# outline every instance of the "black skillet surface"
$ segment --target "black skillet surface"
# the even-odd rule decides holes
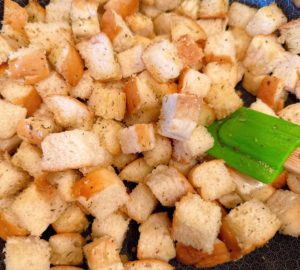
[[[209,269],[214,270],[300,270],[300,239],[277,234],[267,245],[243,257],[241,260],[212,268]],[[130,260],[136,260],[136,248],[139,236],[138,227],[136,222],[132,221],[125,240],[123,246],[121,253],[127,255]],[[256,99],[244,90],[238,85],[237,89],[241,91],[243,99],[247,107]],[[175,266],[175,270],[195,270],[195,267],[182,265],[173,259],[170,263]],[[5,243],[0,239],[0,260],[0,270],[5,270],[3,249]],[[243,0],[240,2],[253,3],[251,4],[263,5],[272,1],[270,0]],[[42,238],[47,239],[55,232],[50,228],[43,234]],[[289,104],[297,102],[296,98],[294,96],[290,95],[286,103]],[[172,210],[160,207],[155,211],[168,211],[171,218],[172,216]],[[2,18],[3,10],[3,0],[0,0],[0,18]],[[283,8],[289,0],[279,0],[278,2]],[[24,6],[28,2],[23,0],[14,0]],[[40,3],[46,5],[50,0],[40,0]],[[128,188],[131,189],[135,186],[131,183],[128,183]],[[284,10],[291,11],[291,6],[289,6]],[[85,234],[89,235],[90,227]],[[296,17],[299,17],[299,10],[296,14]],[[22,270],[30,270],[28,269],[19,269]],[[84,269],[88,269],[85,265]],[[295,15],[290,17],[295,17]]]

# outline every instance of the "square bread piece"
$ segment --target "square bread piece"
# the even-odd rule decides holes
[[[160,260],[150,259],[144,259],[146,260],[141,260],[133,261],[125,263],[125,270],[167,270],[174,270],[174,267],[171,265],[165,262]]]

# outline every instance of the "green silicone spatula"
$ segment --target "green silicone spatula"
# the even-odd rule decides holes
[[[269,184],[273,182],[276,178],[279,175],[286,169],[293,172],[300,173],[300,136],[300,126],[281,119],[270,116],[244,107],[242,107],[227,118],[213,123],[208,129],[216,141],[213,147],[207,153],[216,158],[222,159],[230,166],[262,182]]]

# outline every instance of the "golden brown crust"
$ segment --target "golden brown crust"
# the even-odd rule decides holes
[[[115,37],[119,34],[122,29],[119,25],[118,27],[116,20],[114,12],[110,9],[106,11],[105,12],[101,19],[101,31],[105,33],[107,33],[106,34],[112,42],[113,41]]]
[[[136,109],[140,103],[140,98],[137,87],[137,79],[138,78],[134,77],[129,80],[124,89],[125,94],[126,92],[126,96],[127,110],[128,114],[132,114],[136,112]]]
[[[118,14],[124,18],[137,12],[139,8],[139,0],[111,0],[107,2],[104,7],[107,10],[113,10],[118,13]]]
[[[149,135],[149,129],[148,125],[144,124],[136,124],[135,126],[135,130],[137,138],[137,144],[141,146],[141,147],[151,145],[152,143],[151,137]]]
[[[201,251],[194,248],[190,246],[187,246],[181,243],[177,243],[176,246],[176,260],[186,265],[192,265],[198,263],[202,258],[206,256],[206,254]]]
[[[4,11],[3,22],[6,24],[11,25],[14,29],[21,30],[22,30],[27,22],[28,17],[27,13],[25,9],[15,2],[11,0],[5,0],[4,3]]]
[[[288,172],[286,170],[282,172],[275,180],[272,184],[273,187],[277,189],[279,189],[283,188],[286,184],[288,176]]]

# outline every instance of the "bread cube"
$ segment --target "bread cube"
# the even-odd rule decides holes
[[[258,97],[257,100],[253,103],[250,105],[250,108],[259,112],[270,115],[274,117],[277,117],[276,113],[274,112],[275,111],[260,99]]]
[[[225,31],[227,27],[228,20],[227,18],[221,19],[216,18],[214,19],[201,19],[197,20],[197,22],[202,28],[205,32],[207,36],[224,33],[223,32]]]
[[[238,193],[234,191],[234,192],[221,196],[218,200],[225,208],[230,209],[235,208],[235,207],[243,202],[242,198],[238,195]]]
[[[12,237],[8,239],[5,245],[5,264],[7,270],[27,269],[38,270],[44,270],[50,268],[50,248],[48,242],[37,237]]]
[[[137,0],[110,0],[104,5],[104,9],[107,10],[113,10],[117,13],[124,18],[125,18],[138,12],[139,6],[139,1]]]
[[[249,36],[246,31],[237,27],[234,27],[230,29],[230,31],[234,37],[236,53],[236,57],[238,61],[243,61],[244,58],[247,52],[247,51],[252,39],[253,38]]]
[[[229,26],[236,27],[241,29],[245,29],[249,22],[257,12],[257,9],[249,6],[245,4],[237,2],[233,2],[230,6],[228,14],[228,22]]]
[[[287,182],[288,187],[291,191],[295,193],[300,194],[300,178],[298,174],[292,173],[288,173]]]
[[[271,3],[270,5],[260,8],[250,20],[247,25],[246,28],[247,33],[251,36],[262,35],[267,35],[272,33],[279,28],[279,27],[287,22],[287,18],[284,14],[282,10],[278,7],[276,3]]]
[[[98,1],[87,1],[80,0],[73,1],[69,10],[73,34],[77,42],[81,40],[87,39],[92,37],[100,32],[100,27],[99,23],[97,10],[99,5]]]
[[[199,115],[200,114],[198,121],[198,126],[204,126],[206,127],[213,123],[215,121],[216,117],[214,110],[205,102],[203,101],[201,105],[200,111]]]
[[[150,18],[146,16],[141,13],[138,12],[126,17],[126,21],[131,30],[137,35],[139,35],[150,38],[154,37],[154,27],[153,22]]]
[[[205,97],[209,91],[210,90],[211,82],[210,78],[208,76],[193,69],[185,69],[183,73],[181,75],[179,79],[179,92],[185,94],[191,94],[201,98]]]
[[[36,0],[29,0],[28,3],[25,8],[27,12],[28,16],[28,22],[45,22],[46,18],[46,12],[44,7],[40,5],[38,1]]]
[[[83,270],[83,268],[81,268],[70,266],[53,266],[55,267],[51,267],[50,270]]]
[[[191,137],[187,140],[183,141],[173,140],[173,155],[172,155],[175,160],[180,161],[184,163],[190,160],[198,157],[205,154],[205,152],[212,148],[214,144],[214,140],[212,136],[210,134],[205,127],[201,126],[198,126],[193,132]]]
[[[9,53],[10,53],[14,50],[12,48],[3,36],[0,36],[0,64],[1,64],[5,63],[8,59]]]
[[[174,18],[179,17],[178,15],[173,12],[163,12],[165,13],[158,12],[162,14],[157,14],[157,16],[154,16],[153,20],[154,26],[154,30],[155,34],[160,35],[165,35],[170,36],[171,34],[171,22],[172,22]],[[184,16],[180,16],[181,18]]]
[[[125,270],[154,270],[158,269],[163,270],[173,270],[174,268],[173,266],[165,262],[160,260],[150,259],[147,259],[143,260],[132,261],[125,263]]]
[[[99,270],[103,269],[120,270],[124,269],[119,255],[117,246],[115,242],[110,236],[104,236],[84,246],[83,250],[90,270]]]
[[[279,30],[280,32],[280,40],[286,44],[287,46],[288,51],[289,51],[294,54],[299,54],[300,52],[299,46],[300,42],[299,30],[300,28],[300,19],[296,19],[289,22],[280,26]]]
[[[106,81],[109,80],[117,80],[121,78],[121,70],[119,65],[115,57],[111,42],[105,33],[101,33],[94,36],[88,40],[83,41],[76,45],[81,55],[85,62],[85,64],[89,71],[91,76],[96,80]]]
[[[139,227],[140,235],[137,250],[137,256],[139,260],[146,259],[159,259],[167,262],[175,257],[176,253],[174,244],[173,240],[170,235],[171,223],[166,212],[162,212],[160,213],[153,214]]]
[[[45,103],[49,109],[54,115],[55,121],[62,127],[66,129],[77,129],[75,128],[86,130],[90,130],[92,127],[94,118],[93,114],[85,104],[72,97],[56,95],[52,95],[52,96],[45,98]]]
[[[151,124],[137,124],[126,128],[124,128],[119,131],[119,141],[121,146],[122,152],[126,154],[135,153],[151,150],[155,147],[155,139],[153,125]]]
[[[250,200],[231,210],[229,214],[224,218],[222,222],[221,237],[230,250],[232,248],[230,244],[229,240],[226,236],[227,231],[231,232],[237,242],[238,246],[242,253],[242,254],[246,254],[254,250],[255,248],[260,247],[267,243],[274,236],[281,225],[280,220],[276,216],[265,204],[257,200]]]
[[[15,151],[18,147],[22,141],[18,136],[19,135],[15,135],[7,139],[0,139],[0,152],[6,153],[4,152],[11,153]]]
[[[189,139],[192,133],[196,126],[197,121],[199,116],[200,103],[200,99],[195,96],[184,94],[170,94],[164,96],[163,101],[160,118],[159,127],[159,133],[164,136],[174,139],[180,140],[184,140]]]
[[[118,249],[121,250],[128,228],[130,220],[127,216],[120,212],[115,212],[108,216],[107,218],[100,220],[96,218],[93,222],[92,227],[92,235],[93,239],[96,239],[104,236],[107,235],[113,238]]]
[[[60,197],[56,189],[51,185],[50,185],[45,176],[39,178],[21,193],[17,196],[11,207],[13,212],[17,217],[21,225],[29,231],[32,235],[39,236],[46,230],[48,226],[56,220],[62,213],[66,209],[67,205],[65,201]]]
[[[52,265],[81,265],[83,261],[83,251],[82,249],[85,243],[85,239],[78,233],[64,233],[52,235],[49,239],[49,245],[51,249],[51,256],[50,261]]]
[[[16,2],[11,0],[4,0],[4,3],[3,3],[5,7],[3,13],[3,24],[5,24],[9,25],[15,29],[20,30],[22,30],[26,23],[27,23],[28,15],[25,8],[20,5]]]
[[[300,109],[300,104],[298,103],[294,103],[296,104],[292,104],[286,107],[280,111],[278,113],[279,117],[285,120],[299,125],[300,123],[300,119],[299,115]]]
[[[173,167],[182,174],[186,177],[188,177],[188,175],[191,170],[198,162],[196,159],[192,159],[184,163],[174,160],[176,159],[171,159],[169,163],[169,166]]]
[[[177,201],[178,201],[185,195],[189,192],[194,192],[194,189],[185,177],[173,167],[169,167],[164,165],[160,165],[155,169],[147,176],[146,181],[147,186],[149,187],[155,196],[163,206],[169,207],[173,207]]]
[[[69,23],[70,17],[70,11],[72,3],[72,0],[50,0],[50,2],[46,7],[46,21],[49,22],[64,22]]]
[[[205,1],[201,1],[199,5],[198,17],[203,18],[223,18],[227,15],[229,6],[229,1],[227,0],[203,0]]]
[[[5,39],[10,47],[14,50],[19,49],[23,47],[25,47],[29,45],[29,41],[27,36],[24,30],[19,30],[12,27],[11,25],[7,24],[3,24],[0,33],[1,31],[1,36]]]
[[[84,100],[88,99],[91,95],[93,90],[94,84],[93,80],[88,71],[86,69],[83,74],[80,80],[76,86],[71,88],[70,93],[71,96],[75,98],[79,98]]]
[[[176,207],[173,218],[173,225],[172,229],[173,233],[173,238],[183,244],[203,251],[208,254],[212,254],[214,248],[214,244],[217,238],[221,224],[221,208],[214,203],[202,200],[200,196],[195,194],[189,194],[184,196],[180,201],[176,203]]]
[[[141,13],[142,13],[148,17],[152,18],[153,19],[160,15],[163,12],[157,8],[153,5],[154,3],[150,5],[146,3],[142,3],[140,7],[140,9]],[[153,0],[149,0],[151,1]]]
[[[138,155],[136,154],[124,154],[122,153],[113,157],[113,161],[112,165],[118,169],[119,170],[123,169],[125,166],[138,158]]]
[[[179,6],[177,10],[182,14],[195,20],[197,19],[200,6],[198,0],[183,0]]]
[[[27,110],[21,106],[15,105],[1,99],[0,100],[0,139],[8,139],[10,138],[16,133],[18,124],[21,120],[25,119],[27,112]]]
[[[183,66],[181,61],[178,55],[176,47],[172,43],[167,40],[162,40],[151,43],[144,51],[142,58],[147,69],[152,76],[159,82],[166,82],[169,80],[174,79],[178,77]]]
[[[265,75],[254,75],[250,72],[246,70],[243,79],[242,84],[243,88],[251,94],[256,96],[257,91],[260,86],[260,85],[262,81],[265,77]]]
[[[126,203],[128,199],[125,186],[117,175],[113,172],[104,168],[100,168],[96,170],[89,173],[79,181],[75,183],[73,191],[75,196],[80,203],[95,217],[101,220],[104,219],[114,212],[120,207]]]
[[[180,3],[180,1],[178,0],[170,0],[164,1],[160,0],[156,0],[154,1],[154,5],[158,10],[165,11],[169,11],[175,9]]]

